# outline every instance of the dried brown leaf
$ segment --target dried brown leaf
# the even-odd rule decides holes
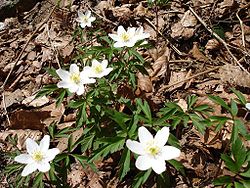
[[[228,64],[227,64],[223,66],[222,66],[219,71],[220,75],[220,78],[223,83],[228,83],[232,85],[236,85],[246,87],[250,87],[250,78],[249,74],[244,71],[241,70],[240,67]]]
[[[138,87],[141,91],[145,91],[145,92],[149,93],[153,91],[153,87],[152,82],[149,76],[145,75],[143,75],[143,74],[139,72],[138,74],[137,72],[137,79]]]

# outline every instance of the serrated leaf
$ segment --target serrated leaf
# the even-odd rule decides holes
[[[121,158],[119,162],[120,169],[119,174],[120,180],[122,180],[128,172],[130,169],[130,150],[127,149],[129,148],[125,148],[123,151],[122,156],[121,154]]]
[[[245,98],[241,92],[236,90],[237,89],[232,88],[231,89],[238,98],[242,105],[245,105],[247,102]]]
[[[219,96],[215,96],[209,95],[208,98],[212,101],[220,105],[229,111],[230,111],[230,109],[226,102],[220,97]]]

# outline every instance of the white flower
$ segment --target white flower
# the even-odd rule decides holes
[[[158,174],[160,174],[166,170],[165,161],[166,160],[170,160],[180,156],[181,151],[177,148],[172,146],[164,146],[167,142],[169,135],[169,127],[164,127],[160,130],[157,133],[154,138],[152,135],[145,127],[140,127],[138,131],[139,136],[139,140],[140,142],[129,140],[126,141],[126,144],[129,149],[133,152],[139,155],[140,155],[137,159],[135,164],[138,169],[141,170],[146,170],[152,167],[153,170]]]
[[[5,29],[5,23],[4,22],[0,22],[0,31]]]
[[[77,17],[76,21],[79,22],[81,27],[84,28],[87,26],[89,27],[93,26],[90,24],[97,19],[96,18],[91,16],[91,11],[86,11],[86,12],[84,15],[82,12],[78,11],[78,19]]]
[[[129,47],[133,47],[137,41],[137,38],[135,36],[136,28],[132,27],[133,28],[129,27],[127,31],[125,30],[123,26],[119,26],[117,32],[117,34],[109,34],[110,37],[115,41],[116,41],[114,45],[114,47],[125,47],[125,46]]]
[[[49,149],[50,139],[49,135],[45,135],[41,141],[39,146],[34,140],[33,140],[29,138],[26,140],[26,147],[28,154],[22,154],[18,156],[15,157],[15,161],[23,164],[27,164],[24,168],[21,174],[21,176],[26,176],[37,170],[37,169],[42,172],[46,172],[50,170],[50,166],[49,162],[53,160],[58,153],[60,152],[58,148]]]
[[[113,69],[114,68],[107,68],[108,62],[107,60],[103,60],[101,63],[94,59],[92,62],[92,66],[90,67],[88,66],[84,67],[84,72],[86,72],[86,73],[89,77],[96,78],[100,78],[109,74]]]
[[[245,106],[250,112],[250,103],[246,103]]]
[[[150,37],[150,34],[149,33],[145,33],[143,30],[143,28],[141,25],[140,27],[136,29],[135,34],[136,39],[138,40],[142,40]]]
[[[56,70],[56,72],[61,79],[63,80],[56,84],[58,88],[67,88],[72,93],[76,92],[78,96],[84,93],[85,89],[84,84],[93,83],[95,83],[96,80],[88,77],[86,73],[87,72],[82,71],[82,72],[79,71],[79,67],[75,64],[71,64],[70,66],[70,70],[69,72],[61,69]]]

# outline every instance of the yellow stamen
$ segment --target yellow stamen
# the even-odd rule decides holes
[[[71,74],[70,78],[72,82],[76,83],[74,84],[79,84],[80,82],[80,74],[78,73],[75,73]]]
[[[155,156],[159,154],[160,150],[160,148],[159,147],[155,145],[154,141],[151,141],[147,143],[147,147],[145,149],[147,153],[155,157]]]
[[[122,33],[121,38],[124,42],[128,42],[130,40],[130,36],[126,33]]]
[[[94,72],[97,74],[99,74],[103,72],[103,69],[101,65],[98,65],[94,67]]]
[[[36,161],[42,161],[42,160],[44,157],[42,152],[41,151],[37,151],[33,153],[35,154],[32,155],[32,158]]]

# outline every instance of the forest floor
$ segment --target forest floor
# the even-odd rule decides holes
[[[62,0],[60,6],[54,9],[57,0],[45,0],[37,3],[29,12],[20,12],[16,16],[2,20],[4,26],[0,28],[0,84],[1,88],[0,125],[0,176],[1,180],[0,187],[8,187],[6,180],[2,172],[5,166],[12,161],[5,155],[13,149],[6,140],[8,136],[18,135],[18,149],[25,149],[24,142],[28,137],[38,139],[46,131],[46,127],[53,122],[59,122],[59,126],[63,127],[73,125],[76,118],[76,112],[65,112],[65,106],[55,107],[55,99],[48,97],[33,99],[36,94],[42,86],[58,81],[48,74],[44,68],[49,67],[58,68],[58,64],[69,64],[76,55],[76,46],[82,45],[77,40],[73,40],[73,35],[79,26],[76,21],[77,15],[77,10],[90,10],[97,19],[91,30],[101,28],[109,34],[117,30],[117,26],[122,25],[126,28],[142,26],[146,32],[150,34],[149,42],[153,48],[140,52],[150,66],[146,67],[150,75],[137,74],[137,89],[133,95],[148,99],[153,110],[157,111],[160,105],[166,101],[177,101],[184,109],[186,105],[185,99],[190,95],[198,95],[198,103],[212,105],[214,109],[214,114],[219,115],[225,113],[219,105],[215,105],[207,99],[208,94],[219,96],[228,102],[235,96],[229,88],[235,88],[243,93],[247,100],[250,101],[250,3],[246,0],[184,0],[172,1],[157,7],[148,5],[147,1],[129,0],[86,1],[82,0]],[[212,180],[217,177],[219,159],[215,151],[224,151],[224,143],[231,131],[230,125],[219,135],[211,129],[205,136],[194,129],[189,129],[180,140],[183,149],[180,160],[187,170],[190,184],[181,183],[177,187],[207,187],[213,187]],[[111,159],[106,159],[98,164],[101,173],[97,174],[81,168],[79,164],[74,164],[68,178],[69,184],[73,187],[89,187],[93,188],[106,187],[126,187],[133,178],[128,178],[121,184],[115,174]],[[57,143],[61,151],[67,147],[65,140],[61,138]],[[249,115],[245,120],[245,124],[250,132]],[[246,111],[243,106],[241,108],[242,119]],[[222,170],[220,174],[228,174],[227,170]]]

